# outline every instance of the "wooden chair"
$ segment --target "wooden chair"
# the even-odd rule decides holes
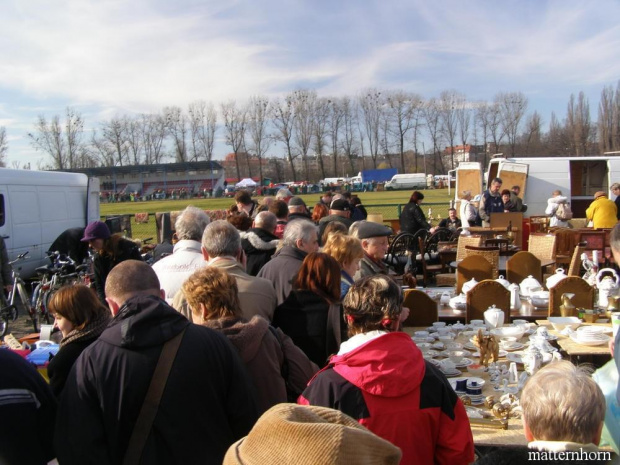
[[[466,256],[473,255],[479,255],[487,259],[492,266],[493,272],[493,279],[498,279],[499,259],[499,248],[495,247],[482,247],[466,246]]]
[[[554,235],[556,236],[556,242],[555,246],[556,254],[555,258],[556,266],[566,266],[570,261],[574,250],[577,244],[577,239],[578,233],[572,229],[566,228],[559,228],[554,231]]]
[[[536,234],[534,235],[530,235],[529,241],[528,250],[540,260],[556,260],[556,235],[548,235]],[[555,266],[549,266],[544,270],[549,273],[554,272]]]
[[[425,242],[420,236],[418,239],[420,255],[420,260],[422,264],[422,268],[423,284],[425,288],[429,285],[430,281],[435,275],[443,270],[443,266],[441,263],[433,264],[429,264],[426,257],[427,253],[425,247]],[[430,260],[430,253],[428,257]]]
[[[504,311],[504,323],[507,324],[510,322],[510,292],[503,285],[492,280],[484,280],[475,286],[467,295],[467,299],[466,322],[468,323],[473,319],[484,319],[484,312],[493,305]]]
[[[415,289],[405,291],[403,306],[409,308],[410,312],[408,318],[403,322],[403,326],[408,327],[427,327],[438,321],[438,309],[437,302],[430,297],[425,292]]]
[[[511,283],[519,284],[530,275],[534,277],[538,282],[542,282],[542,276],[541,263],[539,259],[531,253],[526,251],[521,251],[509,258],[506,265],[506,279]]]
[[[407,232],[403,232],[396,235],[391,241],[384,261],[398,276],[412,270],[407,270],[405,269],[408,263],[415,268],[415,258],[417,251],[417,241],[413,235]],[[415,275],[415,269],[412,271]]]
[[[491,264],[487,259],[480,255],[472,255],[464,258],[457,266],[456,293],[460,294],[464,283],[474,278],[478,281],[481,281],[489,279],[493,279],[493,268]]]
[[[586,245],[585,243],[579,243],[575,248],[572,255],[569,267],[567,274],[569,276],[580,276],[581,266],[581,254],[585,251]]]
[[[593,287],[588,284],[585,280],[579,277],[569,276],[561,281],[550,289],[549,311],[547,316],[561,316],[560,310],[561,300],[561,296],[565,293],[572,293],[576,295],[572,298],[572,303],[578,308],[583,308],[590,309],[594,308],[594,300],[595,292]]]
[[[462,235],[458,237],[457,250],[456,260],[458,261],[464,259],[466,255],[465,248],[468,245],[477,247],[481,246],[482,242],[482,236],[464,236]]]
[[[605,251],[606,231],[591,230],[593,231],[581,231],[578,236],[578,243],[586,242],[585,250],[586,252],[599,251],[599,261],[600,263],[604,262],[606,257]],[[591,252],[587,255],[591,256]]]

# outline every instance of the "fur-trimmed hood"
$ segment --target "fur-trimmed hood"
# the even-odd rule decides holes
[[[242,233],[241,234],[241,239],[246,241],[253,247],[258,250],[275,250],[280,241],[276,236],[272,234],[265,230],[258,228],[254,228]]]

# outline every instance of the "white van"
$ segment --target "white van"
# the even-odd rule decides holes
[[[75,227],[83,227],[89,222],[99,220],[99,178],[89,178],[84,174],[72,173],[5,169],[0,167],[0,235],[4,238],[10,261],[19,254],[28,251],[27,259],[21,262],[19,266],[22,277],[30,277],[36,268],[49,263],[45,253],[55,238],[68,228]]]
[[[411,173],[409,174],[398,174],[394,175],[390,181],[386,182],[384,187],[386,190],[409,189],[427,189],[427,178],[425,173]]]

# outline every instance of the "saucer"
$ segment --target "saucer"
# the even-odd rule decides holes
[[[463,348],[471,350],[476,351],[478,350],[478,346],[477,348],[473,343],[469,342],[468,342],[463,345]]]
[[[456,393],[456,385],[457,381],[463,380],[467,380],[467,384],[470,384],[471,382],[475,382],[478,384],[477,388],[481,388],[485,385],[485,380],[481,378],[477,377],[460,377],[452,378],[448,381],[453,389]]]
[[[501,358],[507,357],[508,353],[506,350],[500,349],[498,353],[498,357]],[[472,354],[472,357],[480,357],[480,353],[478,352],[476,352]]]
[[[548,341],[554,341],[558,339],[558,336],[551,334],[546,334],[548,335],[544,338]],[[530,341],[533,341],[535,337],[538,337],[538,334],[532,334],[529,338]]]
[[[458,376],[462,374],[461,371],[455,368],[453,371],[446,371],[442,368],[440,368],[440,369],[445,376],[448,377],[454,377]]]
[[[474,363],[475,362],[471,359],[467,358],[463,358],[460,363],[455,364],[457,368],[465,368],[470,365]]]
[[[585,339],[573,333],[574,334],[570,334],[570,338],[575,342],[582,345],[595,346],[605,344],[611,339],[609,336],[599,333],[599,337],[593,338],[595,337]]]
[[[520,350],[524,348],[525,346],[525,344],[521,343],[516,343],[508,347],[503,347],[503,350],[510,352]]]

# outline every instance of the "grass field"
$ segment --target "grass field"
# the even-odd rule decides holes
[[[228,209],[234,202],[233,198],[201,199],[196,198],[181,200],[156,200],[145,202],[102,203],[100,207],[101,217],[128,214],[132,216],[136,213],[145,212],[151,213],[176,211],[181,210],[190,205],[207,210]],[[408,201],[412,191],[385,191],[383,192],[367,192],[357,193],[369,213],[382,213],[385,220],[398,218],[399,205],[404,206]],[[428,206],[433,208],[433,217],[439,215],[444,219],[447,215],[450,200],[454,196],[454,191],[450,197],[447,189],[423,190],[425,196],[423,208],[426,214]],[[155,237],[156,231],[154,216],[151,216],[147,224],[135,224],[132,217],[132,236],[138,238]],[[320,194],[315,193],[301,196],[311,209],[319,200]],[[263,197],[255,197],[255,201],[260,201]]]

